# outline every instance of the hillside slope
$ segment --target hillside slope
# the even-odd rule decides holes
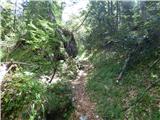
[[[92,62],[94,66],[94,70],[90,73],[89,78],[89,80],[87,84],[87,89],[89,94],[93,101],[97,103],[97,112],[104,118],[102,119],[117,120],[122,120],[126,119],[135,120],[159,120],[160,118],[159,106],[160,104],[160,82],[159,78],[160,72],[160,63],[158,62],[151,67],[149,66],[154,63],[155,59],[149,59],[140,63],[136,65],[131,69],[127,70],[122,80],[118,83],[117,82],[117,77],[119,74],[123,65],[124,58],[120,54],[108,52],[100,52],[98,53],[92,57]]]

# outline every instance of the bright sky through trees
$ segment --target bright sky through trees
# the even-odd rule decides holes
[[[60,2],[64,2],[65,4],[65,5],[62,16],[62,20],[65,22],[67,22],[70,18],[72,15],[79,15],[80,11],[84,10],[86,8],[88,1],[89,0],[79,0],[81,1],[73,0],[63,0]],[[13,3],[17,2],[17,9],[21,9],[21,4],[25,1],[30,1],[28,0],[9,0]],[[0,3],[0,5],[4,6],[7,5],[7,0],[1,0]],[[44,1],[42,0],[36,0],[39,1]],[[13,7],[14,9],[14,6]]]
[[[77,2],[73,2],[73,0],[65,0],[63,1],[66,3],[65,6],[62,16],[63,21],[65,22],[69,20],[72,15],[79,15],[80,11],[81,11],[86,8],[88,1],[89,0],[79,0],[81,1],[74,0],[75,1]]]

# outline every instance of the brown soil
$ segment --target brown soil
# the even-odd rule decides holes
[[[95,109],[95,103],[91,102],[89,97],[87,93],[86,94],[85,85],[87,78],[86,80],[86,76],[88,72],[92,67],[92,66],[88,64],[84,66],[84,70],[80,70],[77,79],[71,82],[72,86],[73,98],[73,102],[75,107],[75,111],[72,116],[72,120],[101,120],[97,114],[96,116]]]

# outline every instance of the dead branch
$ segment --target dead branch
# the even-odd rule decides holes
[[[33,66],[34,64],[25,63],[25,62],[12,61],[7,61],[9,62],[0,62],[0,64],[13,64],[26,65]]]
[[[137,98],[134,103],[130,104],[131,105],[127,107],[122,110],[122,111],[126,111],[137,104],[137,103],[141,101],[147,91],[148,91],[152,88],[156,86],[157,86],[157,85],[160,81],[160,79],[159,79],[155,81],[150,85],[148,86],[140,96],[140,97]]]
[[[117,82],[119,82],[122,78],[128,66],[129,62],[131,58],[131,56],[134,51],[133,51],[131,52],[130,52],[126,60],[125,61],[125,62],[119,75],[118,74]]]
[[[117,81],[120,81],[122,78],[126,70],[128,63],[130,59],[130,57],[128,57],[125,61],[125,62],[119,75],[118,76]]]
[[[117,81],[118,83],[120,79],[121,80],[123,76],[126,71],[126,69],[127,69],[129,65],[132,65],[130,64],[131,60],[135,62],[136,60],[136,56],[134,56],[138,54],[137,53],[139,54],[140,53],[143,46],[143,44],[141,45],[137,45],[131,50],[132,51],[128,53],[128,56],[125,61],[121,71],[117,79]]]
[[[57,71],[58,67],[59,62],[58,64],[57,62],[54,69],[50,80],[49,83],[51,83]]]
[[[150,68],[151,68],[160,61],[160,58],[156,59],[150,66]]]
[[[90,10],[89,9],[85,17],[79,26],[76,26],[78,27],[71,31],[74,32],[78,31],[78,30],[83,24],[87,18],[91,10],[91,7]]]

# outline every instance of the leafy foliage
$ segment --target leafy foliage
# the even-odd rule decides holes
[[[118,54],[101,52],[96,54],[92,57],[92,61],[95,67],[94,71],[90,73],[89,80],[87,84],[87,89],[93,101],[97,102],[97,111],[103,118],[104,119],[126,119],[124,118],[131,119],[144,119],[149,120],[151,119],[158,120],[160,116],[158,109],[159,108],[157,103],[158,101],[157,97],[159,96],[159,83],[158,83],[153,87],[149,90],[146,91],[146,88],[152,84],[158,79],[159,79],[159,64],[151,69],[147,66],[145,62],[137,65],[136,67],[132,68],[132,70],[128,71],[122,82],[118,85],[116,81],[117,75],[123,62],[123,57],[119,56]],[[154,62],[150,59],[150,63]],[[129,108],[126,110],[124,109]],[[99,59],[96,58],[98,57]],[[152,74],[151,72],[152,69]]]
[[[13,3],[9,1],[3,2],[0,3],[1,9],[1,27],[0,25],[2,49],[0,51],[0,57],[4,62],[13,61],[24,63],[23,65],[18,65],[19,71],[10,72],[3,82],[2,87],[2,117],[7,120],[14,119],[27,119],[31,120],[38,119],[68,119],[71,111],[72,113],[71,92],[70,85],[68,84],[68,80],[75,79],[77,75],[77,67],[78,59],[74,60],[73,58],[78,54],[77,49],[83,54],[84,50],[93,64],[94,68],[89,77],[89,80],[87,84],[87,89],[92,98],[97,104],[97,112],[105,119],[140,119],[151,120],[149,119],[160,120],[159,107],[159,83],[153,84],[159,77],[160,32],[160,2],[156,1],[90,1],[88,5],[88,9],[82,12],[80,16],[84,16],[84,20],[76,20],[80,18],[73,17],[65,26],[69,28],[67,29],[62,28],[62,19],[63,6],[56,1],[51,0],[49,1],[27,1],[22,3],[22,9],[18,9],[17,2]],[[39,80],[41,75],[49,75],[54,73],[54,70],[61,81],[55,84],[46,85]],[[125,73],[121,80],[117,82],[117,76],[122,73]],[[79,48],[76,47],[76,44],[73,31],[76,33]],[[70,28],[76,28],[78,21],[82,21],[75,31]],[[27,75],[25,71],[33,74]]]
[[[22,72],[19,72],[14,75],[12,79],[11,78],[7,78],[5,82],[3,83],[2,88],[3,93],[2,96],[2,114],[3,112],[2,118],[7,120],[8,119],[12,119],[17,118],[22,116],[23,117],[25,116],[28,117],[23,119],[35,118],[38,114],[37,113],[37,111],[42,110],[40,111],[44,112],[44,107],[43,105],[45,101],[45,99],[43,95],[45,93],[46,89],[42,84],[35,79],[35,78],[24,75]],[[32,112],[29,112],[30,111]]]
[[[60,82],[56,84],[48,86],[45,85],[38,80],[33,76],[30,76],[26,75],[26,72],[22,72],[18,71],[11,79],[9,75],[7,79],[6,77],[6,81],[2,84],[2,114],[2,118],[6,120],[20,118],[24,120],[30,119],[30,120],[46,118],[47,115],[50,114],[52,119],[57,117],[51,115],[53,114],[57,116],[58,117],[62,116],[62,117],[66,118],[69,113],[72,109],[71,96],[71,90],[67,82]],[[64,114],[65,116],[62,115]]]
[[[15,9],[13,13],[13,9],[18,7],[13,4],[9,2],[5,3],[13,6],[8,8],[3,6],[1,20],[2,18],[2,35],[1,39],[5,42],[3,52],[7,52],[2,55],[2,61],[16,61],[28,64],[26,65],[18,65],[19,71],[14,72],[10,74],[6,77],[2,86],[3,91],[2,100],[2,116],[4,120],[20,119],[27,120],[32,120],[39,119],[37,120],[48,119],[60,119],[58,118],[67,119],[72,110],[71,95],[71,91],[67,81],[68,77],[64,80],[58,80],[62,82],[55,84],[47,85],[41,82],[40,76],[44,75],[48,75],[52,74],[53,69],[58,69],[60,72],[56,74],[61,74],[61,69],[62,65],[60,61],[63,58],[55,58],[58,57],[65,56],[66,54],[62,45],[63,43],[61,39],[56,30],[61,24],[61,20],[62,10],[59,4],[55,1],[31,1],[23,3],[23,10]],[[8,42],[9,42],[11,46],[8,46]],[[64,63],[65,58],[64,58],[62,63]],[[67,66],[69,64],[66,62]],[[58,78],[60,79],[64,77]]]
[[[86,48],[93,49],[108,49],[108,48],[116,46],[113,50],[120,49],[127,50],[129,51],[136,47],[140,45],[144,42],[148,43],[150,48],[158,48],[158,43],[156,47],[155,44],[159,42],[159,36],[155,37],[157,38],[152,38],[156,36],[156,35],[152,33],[158,33],[159,29],[157,32],[159,21],[158,22],[159,16],[159,11],[158,13],[159,6],[159,2],[145,2],[147,1],[140,2],[140,1],[136,3],[131,1],[126,2],[122,1],[115,1],[117,2],[109,1],[91,1],[88,9],[90,12],[86,21],[86,26],[88,26],[92,29],[88,32],[90,33],[85,41]],[[148,49],[146,43],[144,49]],[[156,25],[157,27],[154,26]]]

